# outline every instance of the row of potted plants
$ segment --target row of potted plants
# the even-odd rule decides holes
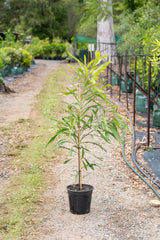
[[[70,47],[69,43],[62,43],[60,40],[54,39],[51,41],[49,41],[49,39],[40,40],[39,38],[35,37],[29,45],[28,43],[25,47],[32,55],[34,58],[51,59],[62,59],[67,58],[68,55],[67,52],[69,50],[68,47]]]
[[[22,74],[27,71],[28,71],[29,66],[22,66],[18,65],[14,67],[15,66],[10,65],[12,66],[8,66],[3,69],[2,71],[1,69],[0,76],[0,77],[4,77],[3,78],[8,76],[11,75],[15,75]]]
[[[54,39],[51,41],[48,39],[41,40],[37,37],[34,37],[34,38],[27,41],[23,39],[19,38],[19,40],[15,40],[14,36],[11,34],[7,35],[4,40],[0,39],[0,71],[3,72],[3,71],[7,72],[7,71],[6,67],[13,66],[13,67],[17,66],[17,65],[22,67],[25,66],[30,66],[33,60],[33,59],[37,58],[44,59],[53,59],[51,60],[67,59],[68,57],[68,52],[71,52],[72,46],[71,44],[67,42],[63,43],[58,39]]]

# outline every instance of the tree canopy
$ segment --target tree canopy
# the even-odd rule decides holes
[[[69,39],[75,34],[75,30],[78,23],[79,23],[82,12],[81,4],[82,5],[81,1],[75,0],[20,0],[22,1],[16,0],[2,0],[0,3],[0,13],[1,17],[0,24],[0,30],[5,32],[8,28],[12,31],[17,31],[28,35],[28,34],[40,37],[42,39],[49,37],[49,38],[58,37],[65,39]]]

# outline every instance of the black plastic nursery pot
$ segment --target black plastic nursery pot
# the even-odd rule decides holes
[[[85,214],[90,212],[91,201],[93,189],[94,189],[93,186],[86,184],[82,184],[82,188],[81,192],[78,188],[78,184],[74,185],[68,185],[67,188],[69,199],[69,204],[71,213],[76,214]]]

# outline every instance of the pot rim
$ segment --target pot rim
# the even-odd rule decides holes
[[[78,186],[78,184],[71,184],[66,187],[67,191],[74,192],[88,192],[93,191],[94,187],[92,185],[88,184],[82,184],[82,186],[87,186],[91,188],[87,190],[77,190],[79,191],[68,188],[71,187],[73,185]]]

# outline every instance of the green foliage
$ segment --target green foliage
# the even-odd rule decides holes
[[[128,11],[132,12],[139,8],[143,6],[143,4],[147,1],[143,0],[133,0],[135,1],[131,0],[123,0],[123,4],[121,5],[124,11],[125,10],[130,10]]]
[[[135,53],[140,54],[138,53],[145,54],[151,54],[152,49],[153,45],[152,44],[153,40],[158,39],[160,38],[160,34],[159,25],[156,23],[160,21],[160,6],[156,0],[154,1],[147,1],[145,4],[144,1],[140,1],[139,4],[134,11],[128,11],[130,10],[123,11],[120,15],[119,19],[115,27],[115,34],[121,36],[122,36],[123,41],[121,41],[118,47],[118,51],[122,54],[127,51],[128,53],[135,54]]]
[[[149,152],[154,150],[152,146],[148,146],[147,148],[147,152],[148,150]]]
[[[45,41],[40,40],[38,37],[34,37],[32,41],[33,41],[32,43],[28,44],[27,44],[26,48],[31,54],[32,52],[33,58],[40,56],[44,55],[43,54],[43,48],[42,50],[44,42]]]
[[[14,65],[19,62],[19,61],[21,57],[21,52],[14,48],[10,47],[5,47],[4,49],[3,47],[3,51],[7,54],[5,55],[9,58],[7,59],[10,59],[10,63],[12,63]]]
[[[32,57],[30,53],[26,50],[24,48],[23,39],[20,39],[16,41],[15,36],[8,31],[5,35],[5,40],[1,39],[0,44],[0,54],[1,58],[0,63],[0,69],[4,68],[11,65],[15,66],[17,64],[26,66],[30,66],[31,64]]]
[[[112,1],[105,2],[105,1],[89,0],[88,1],[84,1],[84,9],[85,15],[84,13],[85,18],[88,18],[88,16],[93,15],[97,20],[97,16],[99,21],[103,18],[106,20],[111,14],[110,9],[109,11],[109,6],[113,5],[110,2]]]
[[[156,51],[156,53],[152,55],[154,56],[148,56],[144,57],[140,56],[137,58],[137,70],[138,80],[140,84],[144,89],[148,90],[149,67],[149,63],[151,60],[151,87],[155,89],[158,85],[159,83],[158,79],[158,75],[160,67],[159,62],[159,58]],[[132,66],[131,64],[131,68],[135,69],[134,68],[134,62]]]
[[[21,48],[17,49],[10,47],[5,47],[0,49],[0,53],[2,56],[2,62],[4,67],[11,65],[15,66],[17,64],[26,66],[30,66],[31,64],[32,57],[26,50]]]
[[[67,49],[65,43],[61,43],[59,40],[55,39],[54,39],[51,41],[49,41],[48,37],[47,39],[41,40],[37,37],[35,37],[34,39],[33,37],[33,42],[27,45],[26,48],[33,56],[34,57],[52,57],[57,56],[61,57],[66,51]]]
[[[0,3],[1,27],[1,31],[6,31],[9,27],[13,31],[17,31],[22,34],[27,35],[37,36],[41,39],[49,38],[51,41],[53,37],[59,37],[62,39],[71,39],[71,37],[75,35],[77,25],[82,15],[82,10],[83,10],[82,6],[83,4],[78,1],[80,0],[55,0],[57,1],[49,0],[20,0],[22,1],[14,0],[10,0],[6,2],[2,0]]]
[[[156,39],[160,39],[160,26],[158,25],[155,27],[149,27],[151,28],[147,30],[144,35],[142,41],[144,52],[150,54],[148,53],[152,54],[154,49],[154,44],[152,43],[156,41]]]
[[[27,50],[23,49],[19,49],[19,53],[21,57],[20,56],[19,64],[23,66],[30,66],[31,65],[32,57],[31,55]]]
[[[6,63],[4,62],[7,60],[9,59],[7,58],[5,53],[3,53],[5,52],[0,49],[0,71],[2,71]]]
[[[55,42],[51,43],[52,53],[53,54],[55,54],[57,56],[62,56],[62,55],[66,50],[66,46],[64,44],[60,43],[53,43]]]
[[[90,0],[88,1],[83,1],[84,8],[82,16],[78,25],[77,28],[78,35],[89,36],[96,37],[97,33],[97,18],[99,22],[101,20],[104,18],[106,20],[111,14],[110,8],[112,4],[109,2],[113,2],[112,1],[108,1],[108,2],[94,0]]]
[[[2,78],[0,75],[0,84],[3,84],[4,82],[3,76]]]
[[[68,56],[67,51],[71,49],[69,44],[63,43],[60,40],[54,39],[51,43],[48,38],[44,40],[41,40],[37,37],[33,38],[33,41],[29,44],[24,45],[22,40],[15,41],[13,34],[6,34],[6,36],[5,40],[1,40],[0,45],[0,68],[1,72],[5,67],[12,65],[14,66],[17,65],[26,66],[30,66],[31,64],[32,59],[36,57],[62,57],[62,54],[65,58]]]
[[[153,52],[153,57],[150,59],[152,64],[152,74],[154,81],[155,79],[154,83],[154,87],[158,87],[156,86],[160,85],[160,80],[158,76],[160,72],[160,65],[159,61],[160,51],[160,41],[156,39],[155,40],[154,42],[153,40],[153,48],[154,48],[152,52]]]
[[[51,55],[52,53],[52,47],[50,43],[46,43],[48,44],[44,44],[42,48],[43,54],[43,56],[47,56],[46,57]]]
[[[151,85],[154,89],[157,88],[160,83],[159,80],[160,65],[159,61],[160,51],[160,41],[156,39],[155,40],[155,35],[153,39],[150,43],[150,51],[151,55],[147,56],[145,59],[141,57],[138,58],[137,65],[137,71],[140,81],[140,82],[145,89],[148,89],[148,81],[149,65],[149,61],[151,61],[151,81],[152,79]],[[146,45],[148,45],[147,42]]]
[[[73,78],[76,74],[76,82],[69,80],[71,87],[66,89],[63,93],[64,99],[66,95],[74,99],[72,103],[64,101],[60,101],[66,105],[64,109],[65,116],[60,119],[61,120],[54,119],[54,124],[55,132],[53,136],[50,140],[47,145],[53,143],[54,143],[53,150],[60,148],[68,149],[68,154],[64,164],[72,160],[73,154],[77,154],[79,163],[78,166],[82,163],[85,170],[89,168],[93,169],[97,165],[96,161],[102,159],[98,156],[93,154],[91,147],[97,147],[104,151],[107,151],[102,145],[97,142],[95,138],[99,137],[105,141],[111,143],[111,136],[120,142],[122,142],[119,131],[122,125],[127,129],[128,129],[127,125],[122,121],[122,116],[117,113],[117,107],[110,103],[107,98],[106,94],[98,80],[99,80],[99,74],[104,70],[105,70],[109,62],[101,64],[100,63],[103,57],[101,57],[99,52],[96,53],[95,59],[87,64],[85,60],[84,64],[77,59],[73,58],[78,62],[79,66],[69,66],[73,71]],[[95,162],[91,162],[88,158],[91,153],[95,158]],[[81,172],[80,168],[77,172]],[[81,185],[80,180],[79,181],[79,185]],[[80,173],[79,176],[81,178]]]
[[[11,30],[6,31],[8,32],[4,32],[5,38],[5,39],[2,38],[0,42],[0,48],[6,47],[10,47],[14,48],[18,49],[16,48],[21,48],[24,44],[23,45],[24,40],[23,36],[20,35],[16,41],[16,36],[9,31]]]

